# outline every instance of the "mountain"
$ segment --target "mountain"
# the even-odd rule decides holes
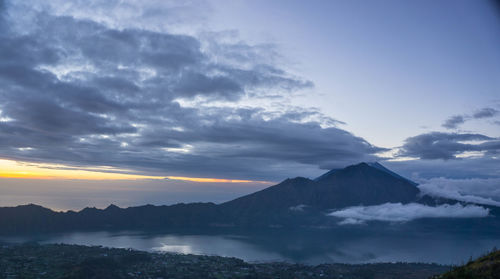
[[[49,232],[70,230],[133,229],[149,230],[177,228],[240,227],[314,227],[335,226],[337,221],[333,218],[326,215],[330,210],[359,205],[376,205],[386,203],[406,203],[417,202],[432,205],[444,202],[427,196],[421,196],[415,183],[389,170],[377,163],[361,163],[341,169],[329,171],[315,179],[300,177],[289,179],[260,191],[217,205],[213,203],[201,203],[179,204],[168,206],[155,206],[151,205],[123,208],[111,205],[105,209],[87,208],[80,211],[55,212],[37,205],[29,205],[0,208],[0,234],[8,234],[30,232]],[[454,203],[458,201],[446,200],[445,203]]]
[[[332,173],[317,180],[315,188],[316,198],[310,202],[323,209],[330,209],[358,205],[374,205],[389,202],[395,202],[408,203],[416,200],[419,193],[415,183],[391,172],[378,164],[381,168],[364,163],[361,163],[356,165],[350,166]]]
[[[39,232],[49,232],[79,230],[128,229],[145,229],[190,228],[209,227],[214,222],[220,221],[220,214],[217,205],[210,203],[201,203],[181,204],[183,203],[169,206],[157,206],[149,205],[125,208],[120,208],[114,205],[111,205],[105,209],[90,208],[86,208],[78,212],[71,211],[63,212],[56,212],[40,206],[31,204],[12,207],[6,207],[0,208],[0,234],[13,234]]]
[[[238,225],[259,225],[264,222],[270,224],[285,224],[296,223],[302,219],[308,219],[301,221],[312,222],[311,218],[318,222],[327,220],[318,220],[319,216],[324,216],[321,212],[332,209],[361,205],[373,205],[390,202],[408,203],[417,200],[419,191],[414,183],[383,168],[372,166],[366,163],[360,163],[340,170],[330,171],[313,180],[301,177],[286,180],[276,185],[222,204],[220,205],[221,209],[229,215],[229,219],[235,220]]]
[[[411,184],[415,186],[419,185],[418,184],[408,179],[403,177],[396,173],[388,169],[379,163],[377,162],[369,162],[368,165],[372,167],[387,173],[397,178],[403,179],[407,181]]]
[[[357,205],[372,205],[389,202],[397,202],[408,203],[416,200],[419,191],[413,182],[365,163],[361,163],[343,169],[329,172],[313,180],[301,177],[286,180],[277,185],[265,189],[222,204],[222,207],[241,212],[251,209],[270,210],[288,209],[295,206],[300,206],[325,210]]]

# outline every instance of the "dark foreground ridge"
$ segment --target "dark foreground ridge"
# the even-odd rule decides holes
[[[284,263],[247,263],[239,259],[215,256],[186,255],[167,253],[153,253],[124,249],[54,244],[47,245],[29,244],[24,245],[2,246],[0,250],[0,278],[49,278],[53,279],[88,278],[184,278],[349,278],[353,279],[364,278],[384,279],[388,278],[411,279],[427,278],[448,271],[451,267],[434,264],[392,263],[367,264],[359,265],[337,264],[325,264],[314,266]]]
[[[495,279],[500,278],[500,252],[495,249],[488,254],[468,263],[465,265],[454,268],[453,270],[447,273],[442,275],[436,276],[432,279],[471,279],[475,278],[486,279]]]

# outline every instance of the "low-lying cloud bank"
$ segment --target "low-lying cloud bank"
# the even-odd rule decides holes
[[[472,218],[485,217],[489,215],[489,209],[475,205],[467,205],[455,204],[453,205],[445,204],[434,207],[415,203],[406,204],[396,203],[386,203],[381,205],[369,206],[354,206],[331,212],[329,216],[344,218],[339,224],[343,225],[354,224],[363,224],[369,221],[404,222],[422,218]]]
[[[423,192],[421,193],[436,197],[442,197],[467,202],[495,206],[500,207],[500,179],[477,179],[479,178],[463,179],[434,178],[426,180],[417,187]]]

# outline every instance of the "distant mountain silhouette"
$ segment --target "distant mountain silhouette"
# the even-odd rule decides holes
[[[379,168],[365,163],[361,163],[340,170],[330,171],[314,180],[301,177],[286,180],[276,185],[222,204],[219,206],[238,223],[248,225],[255,222],[259,223],[263,220],[282,223],[291,218],[298,218],[290,213],[301,213],[302,217],[308,212],[314,215],[322,211],[356,205],[373,205],[390,202],[408,203],[417,200],[419,192],[416,184],[404,178],[389,171],[378,164]]]
[[[378,163],[374,165],[370,165],[366,163],[361,163],[356,165],[350,166],[322,177],[316,181],[316,199],[311,201],[319,207],[325,209],[337,208],[358,205],[372,205],[390,202],[395,202],[408,203],[416,200],[419,193],[416,183],[410,181],[386,169]]]
[[[417,202],[428,204],[453,203],[457,201],[435,199],[428,196],[421,196],[415,183],[389,170],[377,163],[362,163],[337,170],[332,170],[313,180],[301,177],[286,180],[276,185],[219,205],[212,203],[201,203],[179,204],[168,206],[157,206],[149,205],[125,208],[110,205],[106,209],[86,208],[80,211],[55,212],[37,205],[28,205],[0,208],[0,234],[6,234],[32,232],[48,232],[70,230],[133,229],[201,228],[227,226],[242,227],[269,227],[278,226],[294,227],[335,225],[333,218],[326,216],[329,210],[360,205],[374,205],[392,202],[406,203]]]
[[[120,208],[114,205],[110,205],[106,209],[86,208],[78,212],[71,211],[63,212],[55,212],[49,209],[33,204],[0,208],[0,233],[6,234],[32,232],[47,232],[77,230],[116,229],[159,229],[184,227],[188,228],[193,227],[209,227],[213,222],[217,222],[222,215],[219,212],[217,205],[210,203],[191,203],[189,204],[179,204],[168,206],[157,206],[149,205],[125,208]]]
[[[343,169],[329,172],[313,180],[301,177],[287,179],[279,184],[225,203],[220,206],[241,210],[255,209],[259,208],[273,210],[301,205],[322,209],[329,209],[357,205],[371,205],[389,202],[398,202],[407,203],[416,200],[419,191],[414,183],[387,170],[383,170],[365,163],[361,163]]]

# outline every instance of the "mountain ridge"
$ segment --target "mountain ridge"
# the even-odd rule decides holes
[[[79,211],[58,212],[33,204],[14,207],[0,207],[0,234],[32,232],[48,232],[68,230],[123,229],[145,229],[227,227],[288,227],[292,228],[336,226],[335,218],[326,216],[331,210],[360,205],[368,206],[389,203],[400,203],[404,204],[414,202],[431,205],[443,202],[428,196],[422,196],[415,183],[394,173],[377,163],[359,163],[339,170],[329,171],[315,179],[302,177],[288,178],[277,184],[256,192],[220,204],[208,203],[183,203],[157,206],[147,205],[124,208],[111,204],[104,209],[87,207]],[[458,201],[446,200],[449,204]]]
[[[390,202],[399,202],[408,203],[417,200],[420,192],[413,183],[409,183],[408,180],[371,166],[366,163],[359,163],[334,172],[330,171],[314,180],[302,177],[287,179],[278,184],[259,191],[221,204],[221,209],[228,214],[229,218],[234,220],[240,225],[248,225],[265,222],[270,223],[287,223],[302,218],[308,219],[314,223],[327,221],[317,217],[329,210],[351,206],[362,205],[372,205]]]

